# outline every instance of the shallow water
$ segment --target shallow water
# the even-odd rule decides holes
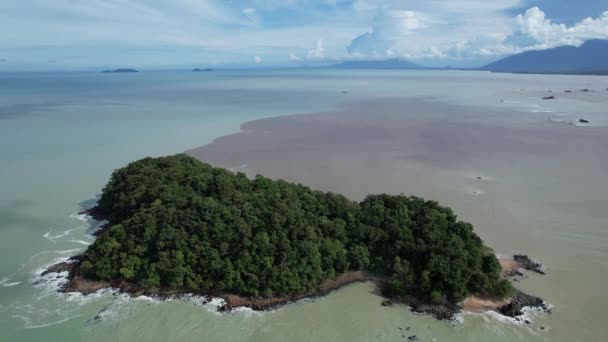
[[[395,341],[414,334],[426,340],[575,340],[600,341],[608,332],[604,324],[607,301],[603,285],[608,282],[608,233],[606,229],[607,154],[602,147],[608,123],[606,77],[510,75],[477,72],[317,71],[293,71],[188,73],[184,72],[156,72],[132,74],[56,73],[0,74],[0,316],[0,330],[7,341],[75,340],[271,340]],[[474,223],[479,234],[500,253],[526,252],[548,264],[548,276],[531,276],[518,285],[555,305],[554,315],[531,314],[533,325],[525,326],[501,321],[491,315],[464,315],[462,325],[455,326],[412,313],[403,307],[383,308],[371,285],[356,284],[314,301],[293,304],[274,312],[254,313],[244,310],[224,316],[214,312],[213,306],[197,304],[197,300],[160,303],[143,299],[132,299],[109,292],[92,296],[56,294],[54,286],[62,279],[39,279],[36,275],[44,266],[82,251],[94,239],[88,234],[94,224],[73,214],[90,204],[113,170],[136,158],[174,153],[212,142],[215,138],[238,131],[240,123],[260,118],[303,113],[340,113],[346,121],[368,120],[360,128],[362,137],[373,122],[381,136],[388,121],[410,122],[426,129],[415,141],[414,153],[396,154],[394,149],[373,156],[346,148],[343,154],[313,152],[294,158],[290,169],[269,157],[249,159],[236,152],[229,155],[227,166],[289,178],[358,198],[365,193],[388,191],[420,194],[454,207],[462,217]],[[383,165],[374,181],[360,182],[370,176],[370,166]],[[591,121],[587,128],[567,124],[583,117]],[[591,93],[560,93],[566,89],[594,89]],[[550,89],[558,99],[540,100]],[[480,137],[478,128],[490,133]]]

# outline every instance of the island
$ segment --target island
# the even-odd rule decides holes
[[[440,319],[452,318],[463,306],[458,304],[473,296],[501,304],[494,308],[500,312],[503,305],[513,305],[509,298],[542,304],[539,298],[525,295],[513,288],[494,253],[474,232],[471,224],[458,220],[452,210],[435,202],[412,196],[380,194],[368,196],[359,203],[339,194],[312,190],[306,186],[260,176],[250,179],[244,174],[213,167],[185,154],[141,159],[115,171],[104,188],[96,206],[87,211],[94,218],[108,222],[97,234],[97,239],[83,254],[64,264],[54,266],[49,271],[69,271],[69,279],[63,291],[90,293],[105,287],[114,287],[131,294],[164,296],[192,293],[225,298],[225,309],[247,306],[257,310],[270,309],[299,299],[318,296],[356,281],[374,280],[388,300],[385,304],[400,302],[408,304],[416,311],[429,313]],[[517,313],[519,306],[509,309]]]
[[[191,71],[196,72],[210,72],[215,70],[211,68],[205,68],[203,69],[199,68],[195,68]]]
[[[109,70],[105,70],[101,72],[103,73],[134,73],[139,71],[135,69],[124,68],[120,68],[119,69]]]

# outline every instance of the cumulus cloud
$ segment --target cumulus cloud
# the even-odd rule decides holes
[[[315,43],[314,47],[308,50],[307,54],[307,58],[312,59],[322,59],[326,56],[324,54],[325,49],[324,51],[323,39],[318,39]]]
[[[47,59],[51,56],[61,61],[58,65],[90,66],[124,62],[126,56],[137,60],[140,66],[171,66],[218,59],[227,64],[250,65],[264,61],[264,65],[294,61],[310,64],[345,58],[409,58],[425,64],[479,65],[481,60],[495,59],[504,55],[531,49],[542,49],[566,44],[577,45],[588,39],[608,38],[608,13],[587,12],[594,17],[581,20],[577,17],[565,15],[568,20],[577,19],[578,23],[565,25],[554,21],[539,8],[532,8],[518,16],[512,13],[512,8],[521,8],[532,0],[431,0],[417,1],[395,0],[250,0],[246,1],[180,0],[165,2],[141,0],[89,1],[59,0],[30,0],[26,1],[0,1],[0,55],[14,63],[49,66]]]
[[[380,10],[373,20],[371,31],[361,34],[353,40],[347,49],[350,54],[357,55],[372,55],[377,56],[392,55],[394,48],[417,30],[425,27],[425,23],[424,16],[414,11],[408,10],[384,8]]]
[[[418,4],[411,4],[409,9],[395,9],[394,4],[376,7],[363,0],[359,0],[355,3],[359,11],[377,11],[370,30],[359,35],[353,39],[347,49],[351,57],[360,58],[377,58],[398,57],[415,59],[468,60],[483,60],[533,49],[544,49],[566,45],[580,45],[585,41],[591,39],[608,39],[608,11],[595,18],[586,18],[571,26],[552,22],[539,7],[533,7],[516,16],[508,16],[505,10],[518,3],[513,1],[497,2],[486,2],[463,0],[456,5],[442,0],[428,0],[436,5],[443,4],[433,11]]]
[[[508,37],[505,41],[506,45],[511,45],[529,49],[529,48],[540,49],[566,45],[580,46],[585,40],[594,39],[608,39],[608,11],[604,13],[597,18],[586,18],[570,27],[563,24],[557,24],[546,18],[545,13],[537,7],[532,7],[522,14],[519,14],[516,19],[519,27],[518,31]]]

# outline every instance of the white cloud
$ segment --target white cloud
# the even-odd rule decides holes
[[[563,24],[557,24],[546,18],[545,13],[537,7],[532,7],[523,14],[518,15],[516,19],[519,27],[518,31],[506,38],[506,44],[526,48],[542,49],[565,45],[571,45],[580,46],[585,40],[594,39],[608,39],[608,11],[604,13],[597,18],[586,18],[570,27]]]
[[[254,56],[254,61],[257,65],[258,64],[262,63],[263,59],[259,56]]]
[[[307,57],[310,59],[322,59],[326,56],[324,54],[325,52],[323,43],[323,39],[319,39],[315,42],[315,46],[313,48],[309,49],[307,53]]]
[[[147,65],[186,65],[203,61],[221,60],[226,64],[250,65],[257,61],[252,56],[264,56],[264,65],[287,63],[298,60],[311,65],[344,58],[412,58],[422,64],[430,62],[457,64],[462,61],[472,66],[481,60],[495,59],[503,55],[530,49],[540,49],[567,44],[577,45],[591,38],[608,38],[608,12],[595,17],[582,20],[572,26],[552,22],[539,8],[532,8],[519,16],[512,14],[512,8],[520,8],[531,0],[353,0],[259,0],[237,1],[202,0],[176,0],[169,2],[142,0],[83,1],[69,0],[0,1],[0,55],[12,62],[2,64],[4,68],[19,61],[26,65],[38,63],[48,65],[47,60],[56,59],[63,65],[105,65],[109,63]]]
[[[399,2],[390,0],[377,2],[358,0],[354,5],[358,12],[376,12],[371,29],[353,39],[347,49],[352,58],[378,58],[397,57],[426,60],[435,59],[463,61],[468,60],[485,60],[532,49],[543,49],[565,45],[579,45],[590,39],[608,39],[608,11],[595,18],[586,18],[571,26],[555,23],[548,19],[543,11],[536,7],[530,8],[524,13],[516,16],[508,15],[508,9],[522,4],[519,0],[499,0],[493,1],[471,0],[462,0],[457,2],[444,0],[430,0],[424,3],[408,3],[407,8],[400,7]]]
[[[395,52],[395,50],[399,51],[398,45],[404,41],[418,30],[426,27],[427,24],[425,15],[409,10],[382,8],[378,13],[373,20],[371,31],[358,36],[351,43],[348,48],[348,52],[354,55],[369,55],[377,57],[388,56],[392,56]]]

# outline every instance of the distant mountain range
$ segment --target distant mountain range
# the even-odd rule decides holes
[[[481,69],[496,72],[521,73],[573,74],[599,74],[608,75],[608,40],[589,40],[579,47],[569,46],[564,46],[545,50],[529,51],[511,56],[489,64]]]
[[[369,60],[351,61],[347,61],[331,66],[332,68],[347,69],[408,69],[412,70],[419,69],[430,69],[416,64],[406,60],[400,59],[396,59],[378,60]]]
[[[495,72],[518,73],[563,74],[591,74],[608,75],[608,40],[589,40],[579,47],[569,46],[564,46],[545,50],[529,51],[504,58],[480,68],[462,69],[463,70],[483,70]],[[441,68],[422,66],[403,59],[389,59],[385,60],[370,60],[348,61],[331,66],[332,68],[347,69],[372,69],[437,70],[453,70],[454,68],[447,67]]]

